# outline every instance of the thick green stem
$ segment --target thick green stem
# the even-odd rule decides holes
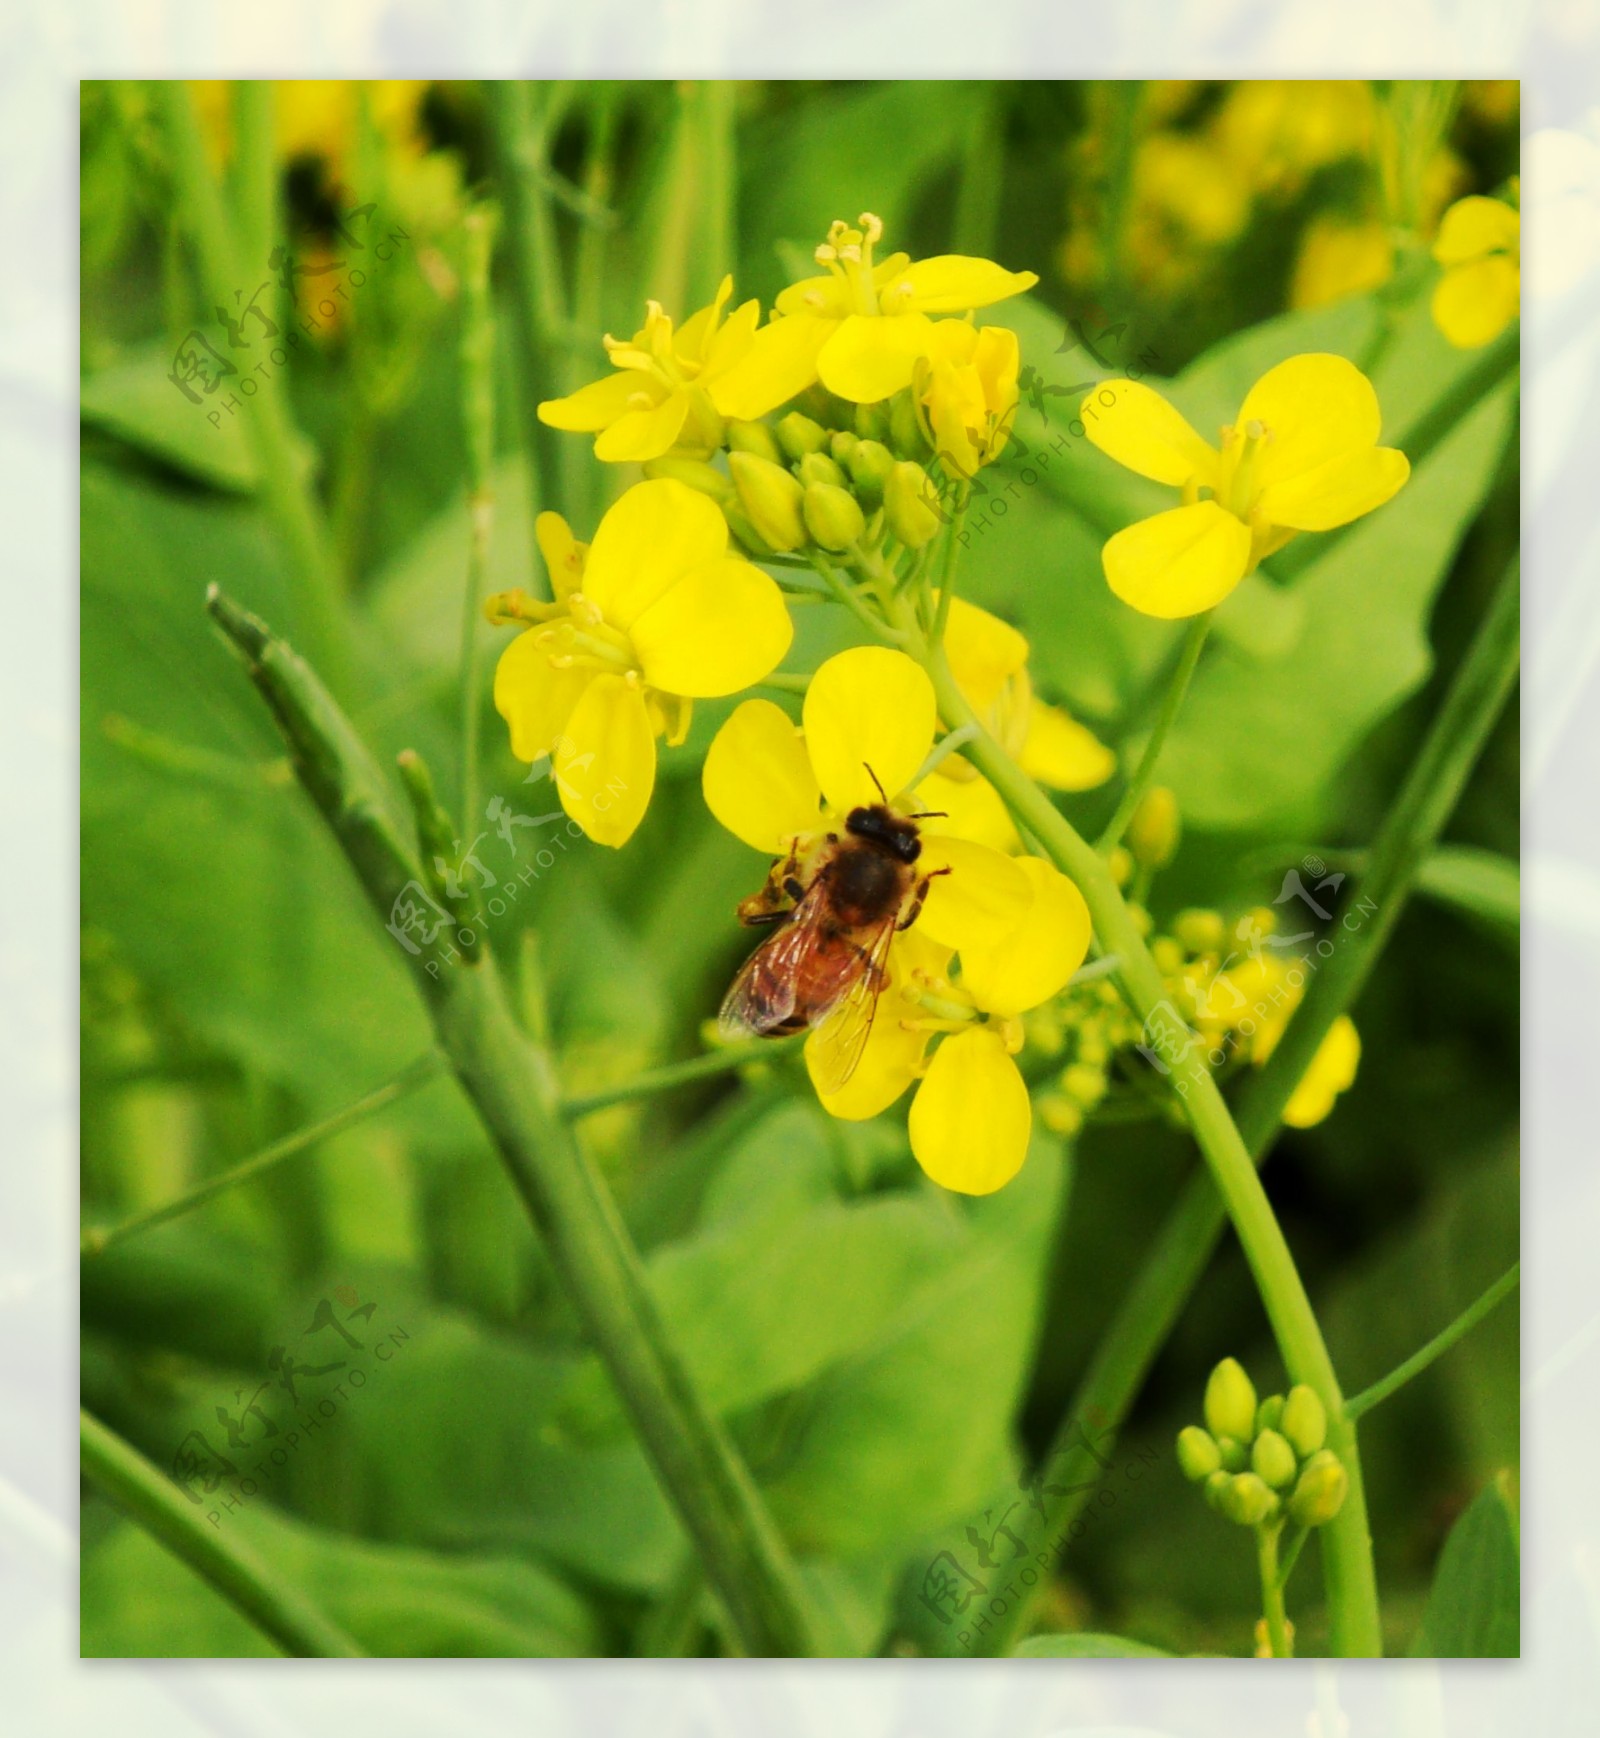
[[[748,1472],[721,1424],[705,1407],[671,1342],[646,1284],[642,1264],[603,1181],[567,1126],[549,1053],[526,1037],[513,1016],[492,955],[469,962],[435,930],[419,936],[407,925],[422,879],[385,782],[364,745],[308,666],[254,618],[213,590],[208,607],[239,652],[290,745],[302,783],[325,817],[375,909],[400,944],[431,1017],[439,1047],[481,1118],[609,1372],[667,1495],[693,1541],[741,1646],[752,1655],[796,1656],[813,1652],[813,1632],[797,1572]]]
[[[1376,1586],[1354,1426],[1344,1416],[1343,1397],[1312,1306],[1247,1149],[1197,1044],[1169,1048],[1170,1082],[1183,1105],[1245,1253],[1290,1377],[1314,1388],[1329,1415],[1329,1445],[1345,1465],[1351,1483],[1347,1502],[1325,1534],[1324,1560],[1336,1649],[1346,1655],[1374,1655],[1381,1652]],[[1161,977],[1103,858],[1084,840],[979,722],[956,683],[942,652],[935,649],[928,661],[942,715],[951,726],[980,725],[966,755],[1000,793],[1014,817],[1036,836],[1059,868],[1076,882],[1088,905],[1101,946],[1121,960],[1118,977],[1132,1008],[1147,1022],[1160,1022],[1167,995]]]
[[[1136,770],[1117,808],[1097,843],[1097,849],[1105,854],[1119,843],[1141,800],[1152,782],[1161,751],[1185,697],[1210,629],[1213,612],[1207,611],[1190,622],[1174,671],[1167,685],[1161,708]]]
[[[1360,889],[1379,888],[1377,915],[1344,937],[1335,957],[1316,974],[1268,1064],[1246,1091],[1239,1121],[1241,1131],[1259,1164],[1276,1134],[1284,1107],[1331,1026],[1364,985],[1413,886],[1418,868],[1443,831],[1514,682],[1518,665],[1518,568],[1511,563],[1375,844]],[[1207,1266],[1225,1222],[1224,1206],[1208,1171],[1193,1177],[1161,1229],[1086,1370],[1048,1462],[1068,1486],[1094,1480],[1096,1465],[1078,1440],[1073,1421],[1088,1417],[1114,1424],[1123,1419]],[[1027,1622],[1034,1600],[1026,1597],[1015,1601],[984,1640],[996,1653],[1004,1650]],[[1040,1531],[1058,1534],[1071,1522],[1083,1498],[1070,1495],[1052,1506]]]
[[[1351,1417],[1359,1417],[1395,1393],[1450,1349],[1498,1306],[1520,1283],[1520,1265],[1519,1261],[1437,1335],[1388,1375],[1348,1400],[1346,1410]]]
[[[293,1657],[332,1658],[363,1657],[360,1646],[297,1589],[279,1578],[247,1545],[208,1523],[201,1510],[185,1499],[176,1484],[122,1438],[86,1411],[80,1411],[80,1464],[82,1473],[135,1522],[214,1588],[283,1651]]]
[[[1272,1657],[1282,1659],[1292,1658],[1293,1652],[1283,1596],[1283,1580],[1278,1563],[1278,1547],[1281,1521],[1257,1526],[1258,1561],[1264,1616]]]

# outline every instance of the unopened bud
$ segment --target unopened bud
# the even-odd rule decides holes
[[[826,483],[813,483],[805,489],[803,497],[804,520],[812,539],[823,548],[836,552],[847,550],[860,541],[865,531],[864,515],[854,496],[844,488]]]
[[[904,388],[890,400],[889,417],[889,443],[899,456],[920,461],[933,451],[919,414],[914,393],[911,388]]]
[[[1288,1441],[1274,1429],[1265,1429],[1258,1434],[1251,1450],[1251,1462],[1253,1469],[1270,1488],[1282,1489],[1294,1481],[1297,1469],[1297,1458]]]
[[[1321,1526],[1335,1518],[1342,1506],[1348,1490],[1348,1475],[1338,1458],[1328,1449],[1314,1454],[1301,1473],[1288,1503],[1290,1517],[1305,1528]]]
[[[1230,1473],[1238,1473],[1246,1470],[1249,1464],[1249,1451],[1247,1442],[1228,1434],[1221,1434],[1216,1437],[1223,1468]]]
[[[1241,1365],[1233,1357],[1220,1361],[1209,1377],[1204,1400],[1204,1414],[1207,1425],[1215,1436],[1228,1435],[1248,1442],[1254,1430],[1256,1399],[1254,1387]]]
[[[872,404],[860,404],[856,406],[853,420],[856,433],[863,439],[883,441],[889,433],[889,418],[886,404],[881,402]]]
[[[804,455],[795,466],[795,472],[804,487],[814,484],[826,484],[838,487],[846,486],[845,471],[825,452],[819,451]]]
[[[1180,913],[1174,923],[1173,934],[1193,954],[1218,952],[1222,949],[1225,931],[1221,914],[1213,910],[1191,908]]]
[[[1245,1472],[1231,1477],[1228,1486],[1221,1496],[1221,1505],[1224,1513],[1238,1524],[1252,1526],[1267,1518],[1278,1506],[1278,1498],[1262,1479],[1254,1472]]]
[[[1133,876],[1134,860],[1130,851],[1124,846],[1119,844],[1112,849],[1107,858],[1108,869],[1114,881],[1119,888],[1125,888]],[[1113,985],[1112,994],[1117,993]]]
[[[1164,977],[1172,978],[1180,975],[1186,962],[1183,949],[1173,937],[1161,936],[1154,939],[1151,944],[1151,955],[1158,969]]]
[[[705,461],[675,456],[664,456],[646,462],[643,467],[646,478],[669,478],[680,482],[708,496],[722,506],[730,505],[738,498],[731,478]]]
[[[726,439],[729,450],[749,453],[779,464],[783,463],[785,456],[773,431],[766,423],[739,419],[729,419],[726,425]]]
[[[1047,1093],[1040,1096],[1035,1107],[1044,1126],[1050,1132],[1063,1138],[1070,1138],[1078,1134],[1084,1124],[1084,1113],[1081,1105],[1058,1094]]]
[[[729,455],[729,466],[743,507],[756,533],[776,552],[793,551],[808,540],[802,512],[803,489],[797,479],[782,466],[752,454],[735,452]]]
[[[848,469],[853,454],[860,443],[859,438],[850,430],[836,430],[830,436],[828,450],[835,462]]]
[[[1191,1425],[1183,1429],[1177,1437],[1176,1452],[1180,1468],[1187,1479],[1199,1483],[1221,1468],[1221,1456],[1215,1439],[1201,1427]]]
[[[910,549],[921,548],[937,534],[942,519],[936,509],[937,498],[927,476],[921,466],[909,461],[894,464],[885,483],[883,504],[886,524],[891,533]]]
[[[1204,1483],[1203,1494],[1208,1504],[1219,1513],[1223,1511],[1223,1496],[1232,1483],[1232,1476],[1226,1471],[1220,1469],[1208,1475]]]
[[[1138,805],[1128,826],[1127,841],[1137,861],[1147,869],[1161,869],[1175,856],[1181,837],[1181,825],[1176,797],[1168,787],[1154,786],[1146,793]]]
[[[828,443],[828,431],[812,419],[797,411],[791,411],[777,423],[775,431],[777,441],[790,460],[798,460],[808,453],[819,451]]]
[[[1261,1400],[1256,1411],[1255,1430],[1258,1435],[1264,1430],[1281,1431],[1281,1419],[1284,1408],[1284,1397],[1280,1395],[1272,1395]]]
[[[1097,1105],[1106,1092],[1107,1080],[1104,1070],[1079,1062],[1066,1068],[1060,1078],[1062,1088],[1074,1099],[1088,1108]]]
[[[1285,1401],[1280,1430],[1301,1458],[1314,1455],[1323,1448],[1326,1438],[1327,1421],[1324,1407],[1318,1395],[1308,1386],[1301,1384],[1291,1388]]]
[[[862,500],[869,506],[876,506],[882,502],[887,481],[897,462],[893,453],[881,442],[870,440],[858,440],[848,462],[851,478]]]

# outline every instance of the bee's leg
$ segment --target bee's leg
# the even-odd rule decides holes
[[[932,880],[938,876],[950,874],[951,870],[947,867],[932,872],[917,883],[908,909],[905,915],[897,925],[897,930],[903,932],[912,926],[922,910]]]

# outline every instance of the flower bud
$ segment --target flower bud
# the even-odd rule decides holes
[[[853,455],[860,443],[859,438],[850,430],[837,430],[830,435],[828,450],[831,456],[837,464],[848,469]]]
[[[1232,1357],[1220,1361],[1210,1375],[1205,1393],[1204,1412],[1206,1423],[1214,1435],[1225,1435],[1248,1441],[1254,1430],[1256,1399],[1254,1387],[1241,1365]]]
[[[843,470],[826,452],[818,451],[803,456],[794,467],[795,473],[803,485],[826,484],[838,487],[845,487],[846,479]]]
[[[1232,1476],[1226,1471],[1220,1469],[1208,1475],[1203,1485],[1203,1494],[1208,1505],[1219,1512],[1223,1512],[1223,1499],[1232,1482]]]
[[[1054,1134],[1063,1138],[1071,1138],[1081,1130],[1084,1120],[1083,1110],[1078,1104],[1059,1095],[1046,1093],[1037,1100],[1035,1107],[1045,1128]]]
[[[1278,1506],[1278,1498],[1261,1478],[1252,1471],[1232,1476],[1220,1499],[1223,1513],[1238,1524],[1252,1526],[1267,1518]]]
[[[897,462],[893,453],[882,443],[871,440],[858,440],[848,462],[851,478],[862,500],[871,507],[882,502],[887,481]]]
[[[1259,1433],[1251,1449],[1251,1462],[1253,1469],[1270,1488],[1281,1489],[1294,1482],[1297,1469],[1297,1459],[1293,1449],[1283,1436],[1273,1429],[1265,1429]]]
[[[1060,1076],[1060,1083],[1064,1091],[1081,1104],[1091,1107],[1099,1103],[1107,1088],[1107,1078],[1103,1069],[1079,1062],[1068,1066]]]
[[[931,453],[933,444],[928,440],[925,426],[918,412],[915,394],[911,388],[904,388],[889,401],[889,442],[898,456],[919,461]]]
[[[1154,786],[1142,798],[1128,826],[1127,842],[1136,860],[1143,866],[1152,870],[1164,867],[1176,853],[1181,836],[1181,824],[1175,795],[1168,787]]]
[[[675,456],[664,456],[646,462],[643,467],[646,478],[669,478],[680,482],[708,496],[723,507],[736,501],[736,491],[729,477],[705,461]]]
[[[1201,1427],[1191,1425],[1183,1429],[1177,1437],[1176,1452],[1180,1468],[1187,1479],[1197,1483],[1207,1479],[1221,1467],[1220,1452],[1214,1438]]]
[[[861,539],[865,531],[864,515],[854,496],[842,487],[820,482],[806,487],[803,497],[804,520],[812,539],[823,548],[836,552],[847,550]]]
[[[1256,1435],[1267,1429],[1281,1432],[1281,1420],[1285,1403],[1282,1395],[1274,1395],[1262,1399],[1257,1408],[1255,1423]]]
[[[776,423],[775,433],[777,441],[790,460],[798,460],[808,453],[819,451],[827,444],[828,431],[810,418],[797,411],[791,411]]]
[[[1324,1447],[1327,1424],[1325,1409],[1319,1397],[1310,1387],[1302,1384],[1292,1387],[1285,1401],[1280,1429],[1301,1458],[1314,1455]]]
[[[1173,934],[1193,954],[1221,952],[1226,932],[1221,914],[1213,910],[1191,908],[1180,913],[1174,923]]]
[[[782,466],[752,454],[735,452],[729,454],[729,465],[740,500],[756,532],[775,551],[791,551],[803,545],[807,537],[802,512],[802,487],[796,478]]]
[[[887,437],[889,430],[889,419],[886,403],[880,402],[872,404],[858,404],[855,409],[854,418],[855,431],[863,439],[882,441]]]
[[[1246,1442],[1230,1435],[1223,1434],[1216,1437],[1223,1467],[1229,1473],[1238,1473],[1247,1469],[1249,1462],[1249,1450]]]
[[[772,429],[764,422],[730,419],[726,426],[726,440],[729,450],[749,453],[775,463],[783,464],[785,456]]]
[[[1134,867],[1133,857],[1126,847],[1120,844],[1112,848],[1107,859],[1108,869],[1119,889],[1126,887],[1131,879]],[[1113,996],[1117,993],[1113,985]]]
[[[1332,1520],[1339,1512],[1348,1490],[1348,1477],[1341,1463],[1331,1450],[1322,1450],[1312,1456],[1302,1471],[1288,1503],[1290,1517],[1304,1527],[1321,1526]]]
[[[909,460],[894,464],[885,483],[883,503],[886,523],[893,535],[909,548],[920,548],[930,541],[940,529],[941,517],[936,509],[937,497],[923,468]]]

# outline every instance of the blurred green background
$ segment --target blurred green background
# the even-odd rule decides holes
[[[600,334],[632,332],[646,297],[680,315],[702,305],[725,270],[766,306],[837,217],[872,209],[910,252],[974,251],[1038,273],[1038,291],[997,316],[1019,330],[1043,390],[1026,400],[964,558],[963,589],[1028,633],[1036,683],[1116,745],[1136,741],[1181,629],[1132,615],[1107,593],[1098,563],[1105,527],[1146,511],[1159,495],[1070,437],[1068,390],[1146,354],[1202,429],[1226,420],[1255,376],[1286,354],[1338,350],[1372,372],[1387,441],[1424,416],[1470,362],[1432,328],[1425,244],[1452,198],[1497,190],[1517,169],[1516,85],[750,83],[533,86],[534,155],[509,179],[492,92],[457,83],[281,85],[274,90],[276,235],[309,273],[302,296],[375,243],[361,286],[308,328],[282,372],[298,453],[328,520],[346,640],[340,695],[377,754],[424,752],[446,780],[455,763],[462,586],[466,582],[465,436],[458,359],[463,214],[484,199],[501,208],[496,262],[500,383],[491,589],[536,584],[531,514],[560,507],[588,536],[605,502],[631,480],[576,437],[529,438],[526,407],[604,371]],[[693,1561],[468,1106],[437,1080],[260,1180],[83,1262],[84,1401],[167,1470],[198,1430],[243,1471],[266,1459],[258,1492],[222,1519],[378,1653],[587,1654],[709,1652],[723,1646]],[[341,859],[289,777],[281,743],[200,605],[213,579],[292,638],[314,635],[263,502],[246,405],[216,421],[168,376],[191,330],[221,330],[199,288],[150,86],[86,83],[82,95],[82,1212],[109,1226],[169,1198],[390,1079],[428,1046],[427,1022]],[[951,1647],[918,1610],[922,1567],[949,1531],[1016,1502],[1018,1475],[1061,1423],[1073,1386],[1182,1179],[1193,1145],[1162,1125],[1091,1127],[1070,1148],[1041,1132],[1020,1178],[978,1202],[946,1195],[917,1171],[901,1113],[848,1126],[823,1115],[792,1070],[707,1082],[584,1124],[709,1401],[730,1420],[845,1653]],[[1162,777],[1178,791],[1186,841],[1154,894],[1156,915],[1268,901],[1307,849],[1360,852],[1413,756],[1445,682],[1519,536],[1514,386],[1484,400],[1406,490],[1288,583],[1250,581],[1220,618]],[[1514,713],[1503,719],[1450,830],[1451,848],[1355,1009],[1364,1057],[1357,1082],[1322,1127],[1285,1136],[1268,1185],[1350,1388],[1383,1375],[1496,1278],[1518,1253],[1517,783]],[[663,755],[661,785],[640,836],[620,853],[580,843],[544,872],[490,935],[512,972],[535,948],[565,1083],[580,1092],[692,1053],[745,942],[733,923],[766,865],[710,821],[697,787],[705,747],[727,705],[698,707],[691,740]],[[1150,1470],[1068,1555],[1042,1614],[1049,1627],[1117,1632],[1181,1652],[1249,1652],[1255,1573],[1245,1542],[1195,1498],[1169,1454],[1223,1355],[1241,1357],[1263,1391],[1281,1384],[1256,1292],[1227,1241],[1164,1352],[1116,1453]],[[1450,1523],[1495,1472],[1518,1463],[1517,1310],[1507,1306],[1362,1429],[1390,1651],[1404,1652]],[[99,1499],[86,1504],[81,1611],[86,1654],[270,1653],[225,1603]],[[301,1355],[366,1362],[371,1379],[290,1450],[293,1418],[338,1377],[283,1388],[284,1347],[299,1344],[325,1300],[343,1329],[315,1329]],[[548,785],[527,786],[483,690],[483,793],[527,814],[552,807]],[[195,87],[211,163],[228,189],[239,159],[227,86]],[[1290,1591],[1304,1652],[1318,1650],[1318,1578],[1309,1555]],[[842,624],[805,611],[796,669],[849,641]],[[1066,800],[1091,829],[1109,812],[1117,787]],[[540,216],[539,247],[517,258],[518,201]],[[273,274],[252,256],[234,315]],[[381,266],[372,231],[404,233]]]

